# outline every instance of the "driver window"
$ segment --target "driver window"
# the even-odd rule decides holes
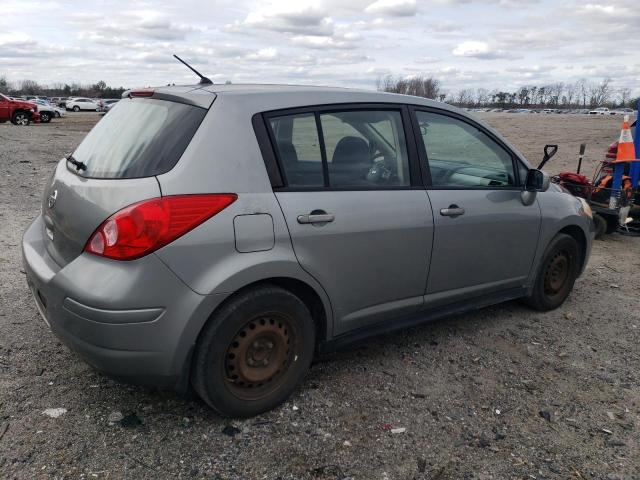
[[[330,187],[379,188],[410,186],[408,157],[401,116],[399,111],[367,111],[354,111],[322,113],[320,118],[326,151]]]
[[[415,112],[419,125],[427,156],[433,186],[439,188],[475,188],[482,187],[491,188],[512,187],[516,185],[512,157],[508,152],[482,131],[465,122],[449,116],[427,112]]]

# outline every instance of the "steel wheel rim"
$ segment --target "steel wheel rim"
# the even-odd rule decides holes
[[[570,273],[571,259],[569,255],[566,251],[560,251],[555,254],[548,263],[545,270],[544,281],[544,292],[551,297],[557,296],[559,294],[563,291],[569,278]]]
[[[254,400],[269,393],[279,386],[294,357],[295,334],[290,318],[281,314],[269,314],[260,316],[248,322],[239,330],[231,341],[225,353],[224,367],[224,373],[228,389],[239,399]]]

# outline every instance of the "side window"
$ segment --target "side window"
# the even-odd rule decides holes
[[[301,114],[273,117],[269,121],[276,143],[278,158],[285,177],[286,184],[291,187],[320,187],[324,186],[322,158],[314,113]]]
[[[379,189],[410,186],[408,153],[400,111],[370,110],[356,111],[328,112],[318,114],[323,136],[324,152],[321,148],[315,113],[306,113],[269,117],[269,125],[276,144],[278,159],[288,187],[327,187],[365,189]]]
[[[399,111],[385,111],[363,110],[355,111],[321,113],[320,117],[326,150],[326,160],[328,165],[329,183],[330,187],[349,188],[381,188],[410,186],[408,157],[401,115]]]
[[[416,112],[417,119],[427,155],[433,186],[441,188],[474,188],[481,187],[494,188],[516,186],[513,162],[510,154],[486,134],[473,126],[450,116],[427,112]]]

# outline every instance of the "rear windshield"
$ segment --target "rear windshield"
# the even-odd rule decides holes
[[[98,123],[88,134],[73,154],[74,160],[85,163],[86,169],[75,172],[84,177],[119,179],[147,177],[165,173],[174,167],[185,150],[206,114],[207,110],[202,108],[163,100],[135,98],[120,100]],[[77,169],[69,164],[72,171]]]

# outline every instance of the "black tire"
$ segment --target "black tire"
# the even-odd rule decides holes
[[[74,106],[72,110],[75,112],[79,112],[80,111],[80,107],[76,105],[77,106]]]
[[[607,232],[607,222],[604,217],[603,217],[597,213],[593,215],[593,219],[595,226],[595,239],[602,239]]]
[[[536,277],[531,295],[523,300],[528,306],[541,311],[546,311],[556,309],[566,300],[572,289],[580,270],[582,259],[580,248],[577,242],[572,236],[565,234],[558,234],[551,240],[545,252]]]
[[[40,115],[40,119],[41,123],[49,123],[51,120],[51,113],[47,112],[41,112]]]
[[[607,224],[606,233],[611,234],[618,230],[619,224],[619,220],[618,216],[610,215],[606,215],[605,218]]]
[[[315,326],[308,308],[297,296],[281,287],[266,285],[239,294],[228,301],[208,322],[199,337],[194,354],[191,382],[195,390],[204,401],[220,414],[235,417],[253,416],[271,409],[283,403],[303,379],[313,358],[315,343]]]
[[[23,111],[17,111],[12,115],[12,119],[11,120],[14,125],[22,126],[26,126],[30,124],[31,120],[30,116],[27,112]]]
[[[55,118],[60,118],[61,116],[59,112],[57,111],[55,111],[54,114]]]

